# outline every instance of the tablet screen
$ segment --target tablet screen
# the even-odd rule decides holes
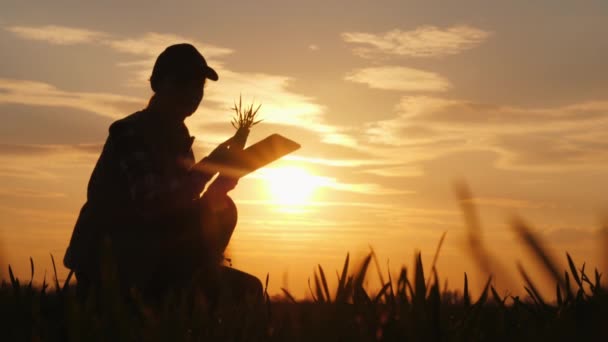
[[[264,139],[248,147],[241,152],[237,165],[233,165],[227,173],[233,177],[240,178],[300,148],[300,144],[293,141],[278,134],[272,134]]]

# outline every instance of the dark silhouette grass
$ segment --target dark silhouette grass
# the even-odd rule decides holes
[[[217,306],[211,307],[195,285],[172,293],[153,303],[145,301],[133,290],[126,299],[119,292],[117,279],[108,274],[103,289],[80,299],[68,279],[60,285],[55,272],[51,283],[34,286],[32,280],[22,283],[8,267],[9,279],[0,285],[0,338],[4,341],[519,341],[608,341],[608,289],[602,285],[602,276],[598,270],[589,271],[566,253],[568,269],[560,270],[530,226],[518,218],[511,223],[514,231],[555,282],[555,294],[550,297],[541,293],[522,263],[516,264],[524,281],[516,286],[525,290],[526,296],[502,295],[494,288],[492,273],[495,262],[484,247],[479,237],[481,229],[468,189],[461,187],[458,192],[463,208],[465,223],[469,224],[470,244],[474,256],[489,259],[479,261],[479,267],[488,277],[479,297],[472,297],[469,290],[469,276],[464,272],[462,292],[441,287],[441,279],[435,267],[445,236],[441,237],[430,269],[424,269],[420,253],[416,253],[413,264],[401,267],[395,280],[389,272],[383,276],[373,249],[355,268],[348,253],[341,271],[336,273],[337,283],[335,288],[329,288],[326,271],[319,264],[309,284],[311,299],[299,301],[286,289],[282,288],[282,295],[271,298],[267,292],[270,277],[265,278],[264,303],[247,299],[238,303],[221,296]],[[381,288],[373,292],[364,286],[372,261],[376,266]],[[36,271],[31,258],[31,280]]]

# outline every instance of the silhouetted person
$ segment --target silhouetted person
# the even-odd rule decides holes
[[[212,300],[221,292],[228,293],[235,300],[249,295],[261,297],[261,282],[253,276],[221,265],[224,251],[236,223],[236,206],[226,194],[236,186],[238,180],[218,176],[201,197],[201,193],[222,165],[227,164],[239,148],[231,146],[231,139],[221,144],[206,157],[196,163],[191,146],[194,140],[183,121],[195,112],[202,100],[207,79],[217,81],[218,76],[192,44],[177,44],[169,47],[158,56],[150,80],[153,95],[146,108],[113,123],[109,129],[109,135],[89,181],[87,200],[81,211],[64,259],[64,265],[74,271],[81,291],[103,285],[106,263],[115,262],[120,287],[125,290],[135,287],[147,295],[159,297],[169,289],[186,287],[193,277],[197,277]]]

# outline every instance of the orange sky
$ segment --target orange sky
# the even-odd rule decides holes
[[[199,159],[234,132],[230,124],[232,102],[242,93],[245,100],[262,103],[260,115],[265,121],[253,129],[250,142],[277,131],[303,144],[300,151],[242,180],[233,194],[241,217],[230,248],[234,266],[264,279],[267,272],[271,274],[271,293],[287,285],[297,296],[304,296],[315,265],[322,264],[330,274],[341,266],[347,251],[360,258],[373,246],[384,268],[388,259],[394,272],[401,264],[411,264],[415,250],[423,250],[423,259],[429,264],[442,232],[448,231],[438,264],[439,273],[457,288],[465,270],[484,283],[466,247],[466,232],[453,189],[454,181],[466,180],[473,191],[484,229],[483,238],[488,248],[512,274],[498,277],[511,278],[521,284],[514,267],[516,259],[536,270],[507,223],[514,214],[525,217],[561,262],[567,249],[580,263],[600,264],[599,235],[602,217],[608,215],[606,199],[608,156],[608,40],[608,5],[601,1],[581,1],[558,5],[553,1],[511,1],[498,4],[481,1],[442,2],[436,1],[315,1],[288,5],[286,1],[229,2],[199,1],[158,5],[138,1],[97,4],[63,1],[40,4],[4,0],[0,21],[0,206],[0,267],[12,264],[23,278],[29,276],[29,255],[39,266],[37,273],[50,272],[49,253],[61,260],[86,191],[86,184],[112,121],[143,108],[152,92],[147,81],[155,58],[168,44],[193,42],[221,76],[219,81],[208,85],[202,107],[186,122],[195,138],[195,154]],[[297,198],[286,198],[281,189],[289,189]],[[269,179],[281,179],[280,186],[271,186]]]

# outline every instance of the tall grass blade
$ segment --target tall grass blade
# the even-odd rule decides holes
[[[465,225],[467,229],[467,235],[469,247],[474,259],[482,270],[487,274],[492,274],[492,259],[489,254],[483,246],[481,237],[482,233],[480,220],[476,209],[473,203],[473,196],[468,186],[465,182],[460,182],[455,185],[455,190],[458,201],[465,220]]]
[[[13,289],[15,290],[19,289],[19,282],[17,278],[14,275],[12,268],[9,263],[8,267],[9,275],[9,276]]]
[[[331,299],[327,282],[324,271],[323,270],[320,264],[319,263],[318,267],[320,274],[321,280],[323,287],[324,292],[325,290],[325,297],[329,303],[331,300]]]
[[[372,256],[369,253],[364,260],[361,266],[355,275],[354,282],[355,289],[363,287],[363,283],[366,276],[367,270],[371,261]]]
[[[269,298],[268,292],[269,280],[269,274],[268,272],[265,280],[264,293],[264,297],[268,302]]]
[[[468,281],[468,277],[466,271],[464,274],[464,280],[463,297],[463,301],[465,308],[466,308],[470,307],[471,303],[469,290]]]
[[[554,281],[558,282],[564,289],[565,286],[564,280],[560,276],[560,272],[556,264],[544,249],[540,240],[522,220],[518,218],[514,218],[512,222],[512,226],[520,238],[525,244],[542,263],[545,267],[546,271],[553,277]]]
[[[380,265],[376,255],[372,247],[370,245],[370,252],[374,261],[377,272],[380,282],[380,284],[385,284]]]
[[[285,288],[281,288],[281,289],[285,295],[287,299],[292,302],[292,303],[297,304],[297,302],[293,295],[286,289]]]
[[[43,294],[45,293],[47,288],[48,288],[48,285],[46,281],[46,274],[47,276],[46,269],[43,277],[43,282],[41,288],[41,293]]]
[[[340,277],[339,275],[338,282],[338,287],[336,293],[335,301],[338,302],[344,302],[346,299],[346,290],[345,286],[347,278],[349,262],[349,253],[347,253],[347,254],[342,271],[342,273]]]
[[[310,278],[308,278],[308,284],[309,290],[311,294],[311,296],[313,300],[313,302],[318,302],[318,300],[313,291],[311,285]]]
[[[30,262],[30,266],[31,274],[30,280],[28,284],[28,288],[31,289],[33,284],[34,274],[34,265],[32,257],[29,258]]]
[[[391,284],[388,282],[385,284],[384,284],[380,291],[378,293],[373,300],[373,304],[375,305],[378,303],[382,296],[385,296]]]
[[[478,306],[484,305],[487,300],[489,288],[492,280],[492,276],[490,276],[487,281],[481,294],[475,305]]]
[[[571,286],[569,274],[567,271],[564,271],[565,286],[566,286],[565,290],[566,300],[565,299],[566,302],[574,297],[574,295]]]
[[[441,236],[434,255],[431,266],[431,272],[433,272],[436,268],[436,263],[438,259],[439,253],[441,249],[444,240],[447,233],[447,231],[444,231]],[[430,275],[426,283],[428,289],[431,279]]]
[[[582,283],[582,282],[578,274],[578,270],[577,270],[574,262],[569,253],[566,253],[567,258],[570,270],[573,278],[578,285],[581,290],[583,286]]]
[[[326,301],[320,283],[318,274],[317,274],[315,270],[314,274],[315,288],[318,300],[323,303]]]
[[[70,271],[64,282],[61,292],[64,293],[68,290],[68,287],[72,277],[73,277],[75,271],[71,270]]]
[[[407,277],[407,268],[403,267],[402,267],[398,278],[397,285],[397,295],[403,300],[407,300],[407,286],[408,282]]]
[[[414,302],[416,303],[423,304],[425,300],[427,291],[426,290],[426,286],[425,282],[424,271],[421,259],[421,254],[420,252],[416,254],[415,265],[415,270],[414,287],[415,285]]]
[[[517,262],[517,267],[520,273],[527,285],[527,287],[531,291],[533,299],[538,300],[538,301],[542,306],[546,305],[544,300],[542,296],[535,285],[534,284],[521,264],[521,263]]]
[[[493,299],[499,305],[504,307],[504,301],[500,296],[494,287],[495,286],[492,286],[490,287]]]
[[[394,307],[396,304],[395,297],[395,293],[392,278],[390,270],[390,266],[388,261],[387,260],[388,279],[389,287],[390,293],[389,291],[390,297],[390,304]]]
[[[50,253],[53,268],[54,274],[54,279],[57,293],[58,292],[60,292],[61,288],[59,283],[57,270],[53,255],[51,254]]]
[[[563,305],[563,300],[559,284],[556,284],[556,299],[558,308],[561,308]]]

